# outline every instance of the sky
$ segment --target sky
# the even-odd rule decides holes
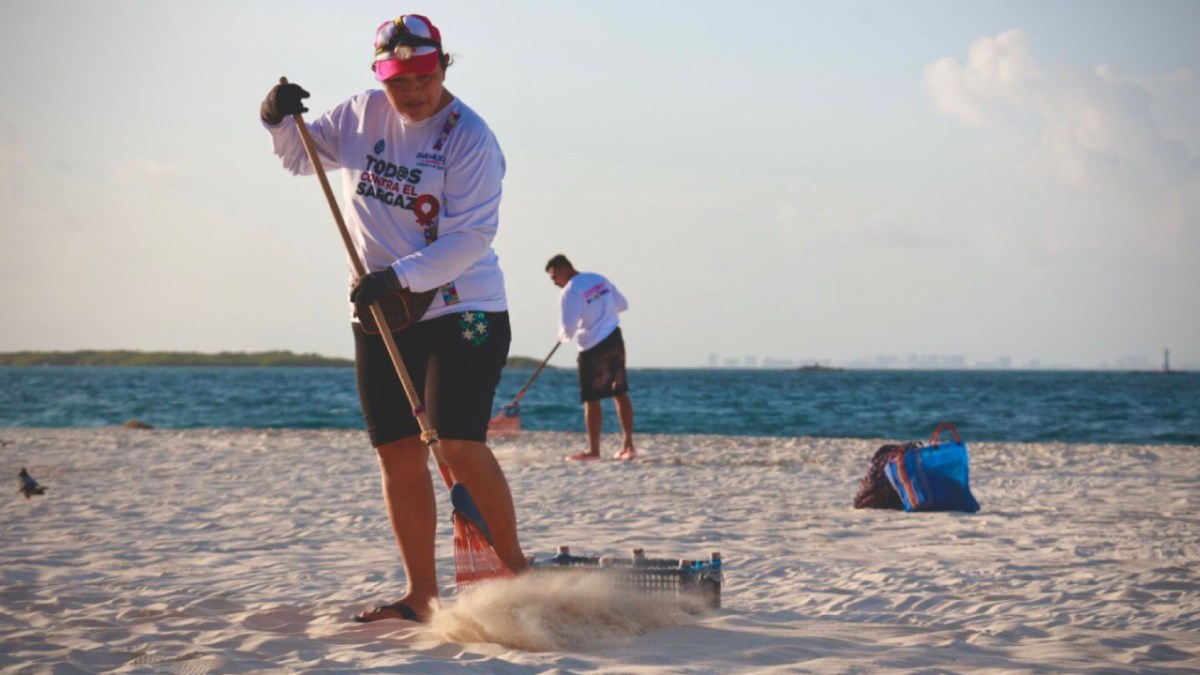
[[[833,2],[763,1],[738,4],[676,0],[357,2],[6,2],[0,38],[0,298],[0,351],[102,349],[217,351],[288,350],[350,357],[345,253],[317,179],[284,172],[258,119],[259,104],[281,75],[307,88],[312,116],[376,85],[370,67],[375,26],[404,12],[429,15],[455,59],[445,85],[486,119],[504,148],[507,164],[497,250],[505,276],[514,336],[511,354],[541,358],[554,346],[558,295],[543,267],[556,252],[614,281],[631,303],[622,320],[630,367],[694,367],[746,357],[844,362],[890,354],[957,354],[973,361],[1092,367],[1141,359],[1154,366],[1168,348],[1174,365],[1200,364],[1200,2],[1139,0]],[[558,350],[552,364],[571,366],[574,348]]]

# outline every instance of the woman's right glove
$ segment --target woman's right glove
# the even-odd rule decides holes
[[[368,273],[355,282],[350,293],[350,301],[356,305],[367,310],[363,313],[369,313],[369,305],[381,300],[395,292],[404,289],[394,269],[390,266],[381,270]]]
[[[384,315],[386,326],[390,332],[398,332],[419,321],[431,304],[438,292],[437,288],[419,293],[412,293],[408,288],[404,287],[393,268],[389,266],[381,270],[368,273],[355,282],[351,291],[350,300],[355,306],[355,314],[359,319],[365,332],[372,334],[379,334],[379,328],[370,307],[374,303],[378,303]]]
[[[274,85],[263,102],[260,109],[260,117],[267,125],[274,126],[279,124],[288,116],[308,112],[308,108],[304,107],[302,99],[307,98],[311,95],[298,85],[291,83]]]

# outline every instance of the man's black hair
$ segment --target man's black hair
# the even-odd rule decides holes
[[[573,265],[565,255],[560,253],[552,257],[546,264],[545,271],[549,271],[552,269],[561,269],[565,268],[570,269],[574,269]]]

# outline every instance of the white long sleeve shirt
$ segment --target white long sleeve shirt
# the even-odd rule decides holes
[[[595,346],[619,327],[619,313],[628,309],[628,301],[611,282],[601,275],[588,272],[579,272],[562,287],[560,295],[560,314],[559,339],[561,343],[576,337],[580,351],[585,351]]]
[[[393,108],[382,90],[370,90],[335,107],[308,125],[325,170],[339,170],[342,178],[342,211],[354,248],[370,272],[392,266],[403,285],[416,292],[441,288],[422,320],[467,310],[504,311],[507,307],[503,275],[491,245],[498,227],[498,213],[506,164],[500,145],[482,118],[457,98],[431,118],[417,122],[405,121]],[[289,120],[269,129],[276,153],[287,170],[297,175],[314,173],[295,124]]]

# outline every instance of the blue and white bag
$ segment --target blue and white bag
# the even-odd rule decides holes
[[[900,496],[905,511],[953,511],[976,512],[981,508],[969,489],[969,458],[967,449],[954,426],[949,423],[942,423],[933,433],[928,445],[909,448],[901,454],[892,457],[885,468],[886,477]],[[944,429],[949,429],[954,437],[954,442],[939,442],[939,433]]]

